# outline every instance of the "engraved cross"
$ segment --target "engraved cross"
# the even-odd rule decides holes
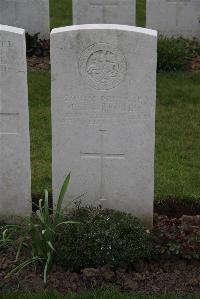
[[[105,186],[105,159],[125,159],[125,155],[122,153],[106,153],[104,149],[104,138],[106,130],[99,130],[100,134],[101,132],[100,139],[100,152],[82,152],[80,153],[82,158],[89,159],[100,159],[101,166],[100,169],[101,174],[100,187],[100,199],[105,199],[104,184]]]
[[[119,0],[91,0],[90,3],[91,6],[96,7],[101,7],[102,9],[102,21],[104,24],[105,20],[105,11],[106,7],[111,7],[118,6],[119,4]]]

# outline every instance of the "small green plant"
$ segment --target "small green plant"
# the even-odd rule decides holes
[[[191,55],[186,46],[185,40],[181,38],[176,39],[172,38],[160,37],[158,41],[158,71],[172,71],[183,70],[186,64],[189,60],[191,57]]]
[[[33,36],[27,33],[26,34],[26,52],[27,56],[32,56],[34,55],[38,57],[44,57],[49,55],[50,49],[50,44],[49,40],[43,40],[39,39],[39,33],[34,34]]]
[[[158,71],[180,71],[186,69],[186,68],[190,60],[200,55],[200,41],[196,39],[190,40],[185,39],[181,37],[179,38],[169,38],[161,36],[160,35],[158,42],[158,65],[157,67]]]
[[[25,261],[13,269],[7,276],[17,273],[22,270],[27,266],[38,262],[43,265],[44,269],[44,282],[46,283],[47,279],[47,275],[50,271],[52,266],[55,253],[55,248],[56,236],[58,228],[62,225],[67,224],[74,224],[74,221],[63,221],[63,216],[61,210],[64,196],[68,188],[69,183],[70,179],[70,173],[66,178],[62,186],[54,214],[49,213],[52,211],[49,208],[48,193],[45,189],[45,199],[40,199],[39,203],[38,208],[34,216],[26,220],[27,221],[26,225],[7,225],[2,234],[2,239],[0,242],[0,247],[4,247],[8,246],[13,243],[14,238],[18,244],[18,249],[16,255],[16,261],[17,261],[22,248],[22,247],[26,247],[31,254],[31,258]],[[20,233],[24,228],[24,232],[23,237],[15,238],[17,234],[16,232]]]
[[[175,219],[170,219],[166,216],[162,216],[160,221],[154,224],[153,234],[154,246],[158,253],[159,254],[171,255],[180,257],[188,259],[193,259],[200,260],[200,234],[199,225],[195,224],[190,221],[189,222],[184,220],[187,216],[183,217],[179,219],[173,218]],[[189,219],[193,218],[192,216],[188,216]]]
[[[60,227],[56,244],[56,263],[66,269],[74,271],[89,267],[98,267],[108,264],[114,267],[120,266],[126,264],[131,264],[141,258],[147,258],[151,256],[151,243],[149,234],[146,232],[144,227],[139,220],[131,215],[117,211],[111,210],[105,210],[100,208],[80,208],[80,207],[70,211],[65,220],[71,219],[80,223],[76,226],[71,225],[63,227]]]

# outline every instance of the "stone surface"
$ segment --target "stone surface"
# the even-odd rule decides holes
[[[52,89],[53,168],[53,186],[54,202],[56,202],[61,185],[67,173],[71,171],[72,177],[69,189],[65,199],[65,205],[80,196],[83,205],[89,204],[112,208],[132,213],[148,224],[152,224],[154,188],[154,149],[155,127],[156,75],[156,54],[157,32],[150,30],[121,25],[100,25],[82,25],[53,29],[51,36]]]
[[[147,0],[147,23],[145,27],[158,30],[160,34],[170,37],[172,36],[176,37],[181,36],[188,38],[196,37],[200,37],[200,0]]]
[[[29,125],[28,108],[27,73],[25,39],[25,33],[23,29],[5,26],[0,25],[0,218],[4,216],[26,216],[31,213],[30,162]]]
[[[40,38],[49,38],[49,0],[0,0],[0,24],[8,25],[17,27],[25,29],[28,33],[32,35],[40,32]]]
[[[136,4],[136,0],[73,0],[73,24],[100,24],[98,23],[107,24],[114,24],[131,25],[135,25]]]

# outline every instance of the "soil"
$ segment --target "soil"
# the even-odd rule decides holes
[[[83,269],[80,273],[73,273],[66,271],[59,267],[54,266],[52,273],[49,275],[47,284],[43,284],[42,271],[38,272],[32,268],[27,269],[24,271],[9,279],[3,279],[9,267],[13,266],[14,252],[4,252],[0,258],[0,290],[19,290],[29,292],[39,292],[45,290],[56,290],[64,294],[73,291],[78,292],[82,290],[96,287],[113,286],[113,285],[119,288],[123,291],[141,291],[145,293],[154,292],[159,294],[169,292],[175,293],[183,297],[190,294],[200,294],[200,263],[196,261],[189,261],[178,259],[162,259],[149,262],[145,261],[140,261],[136,263],[134,267],[125,267],[114,270],[108,266],[100,267],[96,269],[92,268]]]
[[[28,56],[27,59],[27,64],[29,69],[34,70],[49,70],[50,68],[50,58],[49,56],[43,57],[32,56]]]
[[[163,200],[162,200],[159,202],[155,202],[154,207],[154,212],[159,215],[165,215],[169,217],[170,218],[180,218],[184,215],[189,215],[193,216],[196,215],[200,215],[200,201],[195,201],[192,199],[182,199],[171,198]]]
[[[200,69],[200,56],[199,56],[195,58],[191,61],[190,62],[188,66],[188,69],[191,71],[199,71]]]
[[[43,282],[42,269],[31,267],[25,269],[16,275],[9,278],[5,278],[6,274],[12,270],[15,266],[15,248],[10,248],[1,252],[0,257],[0,291],[5,290],[22,290],[20,291],[39,292],[45,290],[56,290],[61,293],[65,294],[72,291],[78,292],[82,290],[96,287],[115,286],[124,291],[144,292],[145,293],[153,292],[161,294],[167,292],[176,294],[184,298],[190,294],[200,294],[200,261],[183,259],[171,256],[165,256],[147,261],[142,260],[135,263],[134,266],[126,265],[118,269],[114,269],[108,265],[97,268],[86,268],[77,273],[73,272],[67,271],[60,267],[55,265],[51,273],[48,277],[48,281],[46,285]],[[183,216],[180,220],[185,223],[192,222],[200,230],[200,216],[190,217],[192,216]],[[167,216],[159,216],[155,222],[162,221]],[[26,256],[23,256],[19,262],[26,260]],[[177,221],[181,222],[178,218]]]

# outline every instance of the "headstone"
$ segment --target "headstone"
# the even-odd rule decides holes
[[[54,202],[56,202],[63,181],[67,173],[71,172],[72,177],[69,189],[65,199],[65,205],[73,200],[80,197],[83,205],[91,204],[119,210],[129,212],[139,217],[150,226],[152,222],[154,190],[154,150],[155,126],[156,74],[157,31],[122,25],[100,25],[76,25],[53,30],[51,36],[52,88],[52,122],[53,154],[53,188]]]
[[[135,25],[136,1],[134,0],[73,0],[73,24],[100,24],[98,23],[107,24],[114,24],[131,25]]]
[[[0,25],[0,218],[7,216],[26,216],[31,213],[30,162],[29,128],[28,105],[27,76],[26,56],[25,33],[23,29],[5,26]]]
[[[49,28],[49,0],[0,0],[0,24],[2,24],[22,28],[31,35],[33,35],[39,32],[40,34],[40,38],[49,38],[50,29]]]
[[[200,0],[147,0],[147,23],[145,27],[158,30],[160,34],[169,37],[177,37],[181,36],[187,38],[191,38],[195,37],[200,38]]]

